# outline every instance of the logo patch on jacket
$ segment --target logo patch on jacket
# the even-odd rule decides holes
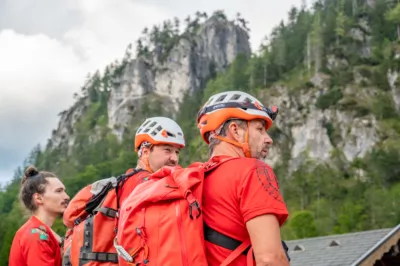
[[[38,233],[39,235],[39,239],[42,240],[48,240],[49,237],[47,233],[46,234],[46,230],[43,226],[39,226],[39,228],[35,228],[31,229],[31,234],[34,234]]]

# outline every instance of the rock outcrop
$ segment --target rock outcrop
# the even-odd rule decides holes
[[[169,98],[172,103],[173,109],[177,109],[185,93],[192,93],[197,90],[205,88],[207,79],[214,73],[224,71],[235,58],[239,54],[244,54],[249,57],[251,53],[248,34],[245,30],[232,22],[214,17],[210,17],[200,28],[197,34],[193,36],[180,38],[179,42],[170,52],[166,60],[162,62],[155,60],[151,63],[141,58],[135,59],[128,63],[128,66],[122,74],[116,81],[117,86],[112,89],[108,104],[108,112],[109,126],[120,139],[123,133],[123,126],[127,124],[131,119],[130,115],[133,109],[137,108],[138,102],[147,94],[152,93]]]
[[[213,16],[207,20],[192,34],[182,34],[165,57],[155,48],[149,56],[140,56],[134,59],[129,59],[119,73],[113,76],[109,91],[107,103],[107,126],[121,141],[125,129],[129,124],[134,114],[148,95],[156,95],[163,99],[163,108],[176,113],[185,95],[204,89],[209,78],[220,72],[224,72],[240,53],[250,58],[251,52],[248,33],[244,28],[230,21]],[[323,162],[330,163],[333,153],[344,161],[350,162],[358,157],[362,157],[380,141],[380,131],[379,124],[373,114],[359,115],[356,110],[340,107],[345,105],[352,106],[361,98],[368,102],[379,94],[379,89],[370,85],[370,77],[361,74],[362,69],[353,68],[354,78],[340,90],[343,95],[340,100],[328,108],[320,108],[317,103],[318,99],[330,91],[330,76],[318,73],[307,80],[308,85],[301,88],[292,88],[287,85],[275,85],[268,89],[263,90],[260,97],[265,103],[279,106],[280,111],[275,130],[280,132],[277,144],[271,150],[268,161],[272,165],[288,160],[290,170],[294,170],[309,158]],[[82,97],[72,108],[61,113],[58,129],[53,131],[50,148],[62,145],[72,146],[74,142],[74,125],[89,106],[90,102]],[[360,27],[349,32],[351,36],[363,43],[362,58],[371,57],[370,48],[369,25],[363,20],[359,20]],[[390,87],[393,101],[398,112],[400,112],[400,76],[398,71],[390,70],[387,74],[387,80]],[[327,55],[326,66],[328,70],[348,69],[349,63],[344,59],[339,59],[333,55]],[[396,60],[400,58],[397,53]]]

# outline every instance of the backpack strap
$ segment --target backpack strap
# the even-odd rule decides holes
[[[242,243],[242,242],[225,235],[213,229],[206,224],[204,222],[204,230],[205,240],[212,243],[227,249],[232,250],[232,251],[237,249]],[[248,252],[250,248],[248,245],[247,248],[243,249],[238,255],[247,255]]]
[[[133,171],[122,175],[117,178],[117,184],[115,188],[116,192],[117,200],[117,211],[119,210],[120,206],[120,201],[119,188],[122,188],[128,178],[134,175],[135,175],[140,172],[144,171],[149,172],[146,170],[144,170],[140,168],[136,169],[136,167]]]
[[[86,204],[85,210],[88,214],[92,214],[93,212],[97,211],[101,204],[105,198],[109,191],[115,187],[117,195],[117,197],[119,197],[118,192],[118,188],[123,186],[124,182],[130,177],[141,171],[145,171],[141,169],[135,169],[135,170],[129,173],[120,175],[120,176],[116,178],[117,182],[117,184],[116,185],[111,182],[104,186],[101,191],[92,197]],[[75,225],[80,223],[82,220],[78,218],[76,222],[75,220]],[[117,205],[117,209],[119,209],[119,205]]]
[[[204,223],[205,236],[205,240],[214,244],[230,250],[233,250],[226,259],[222,262],[220,266],[227,266],[240,256],[244,254],[247,258],[247,266],[252,266],[253,264],[254,257],[252,248],[250,238],[249,238],[242,242],[239,241],[216,231],[205,224]]]
[[[247,259],[247,266],[252,266],[254,265],[253,261],[254,261],[253,251],[251,245],[250,239],[248,237],[248,239],[240,244],[226,259],[222,262],[220,266],[226,266],[233,262],[233,261],[243,253],[242,251],[244,250],[248,250],[248,254],[246,255]]]
[[[103,213],[104,215],[109,217],[111,218],[115,218],[117,214],[117,211],[111,208],[104,207],[100,207],[95,210],[95,211]]]
[[[226,266],[228,265],[241,255],[247,256],[247,265],[253,265],[254,256],[252,247],[251,246],[251,242],[249,238],[242,242],[225,235],[213,229],[204,222],[204,234],[205,240],[209,242],[227,249],[233,251],[223,262],[220,266]],[[223,163],[241,157],[229,157],[217,162],[212,160],[204,164],[206,174],[216,168]],[[286,255],[290,262],[290,258],[288,254],[288,247],[284,241],[282,241],[282,245]]]
[[[220,266],[226,266],[237,258],[241,255],[247,256],[247,261],[248,265],[253,265],[248,263],[254,259],[254,255],[252,249],[250,239],[245,240],[244,242],[234,239],[219,232],[213,229],[204,223],[204,234],[205,240],[209,242],[222,247],[233,251],[225,260]],[[288,247],[284,241],[282,241],[282,245],[286,255],[289,261],[291,260],[288,254]]]
[[[117,180],[118,180],[117,185],[115,188],[115,189],[117,200],[116,199],[117,209],[115,215],[115,222],[114,229],[114,233],[117,234],[117,231],[119,219],[120,201],[119,187],[120,188],[122,188],[128,178],[135,175],[140,172],[144,171],[145,172],[149,172],[146,170],[144,170],[140,168],[138,169],[134,169],[133,171],[126,174],[120,176]]]
[[[230,250],[233,252],[224,260],[220,266],[226,266],[228,265],[241,255],[247,256],[247,266],[253,265],[253,260],[251,244],[250,239],[245,240],[247,241],[242,242],[229,237],[216,231],[210,227],[204,222],[204,234],[205,240],[212,243]],[[208,163],[205,164],[205,171],[207,174],[222,164],[226,162],[231,160],[241,158],[239,157],[229,157],[221,160],[217,162],[211,159]]]
[[[202,165],[202,166],[207,174],[218,167],[219,166],[224,163],[228,161],[238,159],[242,157],[228,157],[221,160],[217,161],[212,158],[208,161]]]
[[[80,262],[85,262],[85,263],[89,261],[105,262],[118,263],[118,254],[116,253],[112,253],[96,252],[93,252],[89,253],[81,253],[79,258],[80,260]]]

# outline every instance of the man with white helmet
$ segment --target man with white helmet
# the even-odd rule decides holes
[[[126,172],[132,175],[119,176],[117,183],[109,179],[100,180],[83,188],[70,202],[68,207],[63,216],[64,223],[69,229],[67,234],[63,265],[68,263],[90,264],[92,260],[95,265],[110,265],[118,262],[118,257],[113,243],[119,220],[120,207],[139,183],[143,182],[152,173],[167,165],[174,166],[178,164],[180,149],[185,146],[184,135],[178,124],[170,118],[164,117],[153,117],[145,120],[136,132],[135,139],[135,149],[138,153],[139,157],[136,169],[130,169]]]
[[[266,265],[289,265],[288,259],[282,246],[280,235],[280,228],[288,217],[288,211],[279,190],[279,185],[272,168],[263,162],[273,141],[267,133],[277,115],[278,111],[276,107],[266,108],[254,97],[246,93],[238,91],[228,91],[212,95],[198,113],[197,122],[202,138],[209,146],[210,161],[216,162],[229,157],[236,157],[223,163],[207,175],[204,182],[203,203],[207,258],[209,266],[224,265],[246,265],[246,255],[248,265],[253,265],[253,255],[257,266]]]
[[[184,135],[179,125],[172,119],[165,117],[153,117],[151,118],[147,118],[138,129],[135,136],[135,151],[138,152],[138,160],[136,169],[142,169],[152,173],[164,166],[174,166],[178,164],[180,150],[185,147]],[[147,176],[146,172],[139,172],[128,179],[122,187],[121,191],[120,202],[121,204],[125,198],[126,199],[136,186],[143,178]],[[127,172],[128,173],[135,169],[129,169]]]

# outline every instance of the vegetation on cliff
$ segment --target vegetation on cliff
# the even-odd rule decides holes
[[[279,129],[272,129],[271,133],[282,150],[282,160],[274,167],[291,215],[283,230],[283,238],[291,239],[395,226],[400,220],[400,178],[400,118],[394,104],[387,76],[388,71],[400,71],[400,4],[384,0],[375,0],[372,8],[363,0],[326,0],[316,2],[312,8],[291,8],[287,23],[281,23],[272,31],[267,42],[249,59],[240,54],[225,73],[216,73],[209,81],[205,90],[185,97],[176,118],[185,132],[188,146],[181,154],[181,164],[185,166],[194,161],[207,159],[207,150],[199,135],[194,119],[200,106],[211,94],[228,89],[238,89],[260,95],[268,95],[274,85],[281,84],[287,86],[293,93],[316,89],[310,80],[317,72],[328,76],[329,84],[326,91],[317,100],[316,107],[320,109],[342,109],[353,110],[358,118],[373,114],[378,121],[383,133],[376,147],[363,158],[359,158],[348,164],[333,154],[331,165],[309,160],[293,172],[288,172],[289,153],[287,149],[287,139]],[[49,142],[46,148],[35,147],[20,168],[16,170],[14,180],[0,191],[0,265],[7,265],[10,244],[16,230],[23,222],[17,196],[18,188],[23,168],[30,163],[40,168],[54,171],[63,179],[71,196],[88,183],[112,175],[119,175],[135,165],[137,157],[133,150],[133,138],[137,126],[145,117],[162,114],[158,105],[143,104],[141,109],[133,111],[135,119],[124,134],[122,142],[118,141],[107,126],[107,101],[116,76],[120,75],[132,56],[130,45],[122,61],[110,64],[101,75],[98,71],[89,77],[73,108],[84,106],[82,115],[69,131],[74,137],[74,144],[69,149],[65,141],[61,144]],[[198,28],[207,14],[198,12],[195,19],[187,19],[184,33],[179,32],[180,25],[178,20],[168,21],[143,32],[137,43],[136,56],[149,57],[158,54],[158,60],[165,60],[178,39],[188,36]],[[371,87],[379,91],[377,96],[366,98],[357,97],[358,93]],[[333,144],[337,136],[335,129],[328,121],[326,127]],[[335,62],[347,62],[336,67],[329,67],[333,58]],[[55,229],[64,234],[63,226],[59,220]],[[355,71],[363,76],[361,82],[355,82]],[[143,101],[157,101],[157,96],[147,96]],[[223,12],[214,13],[222,19],[227,19]],[[239,17],[238,22],[246,28],[246,22]],[[351,94],[345,90],[351,83]],[[355,178],[361,170],[363,178]]]

